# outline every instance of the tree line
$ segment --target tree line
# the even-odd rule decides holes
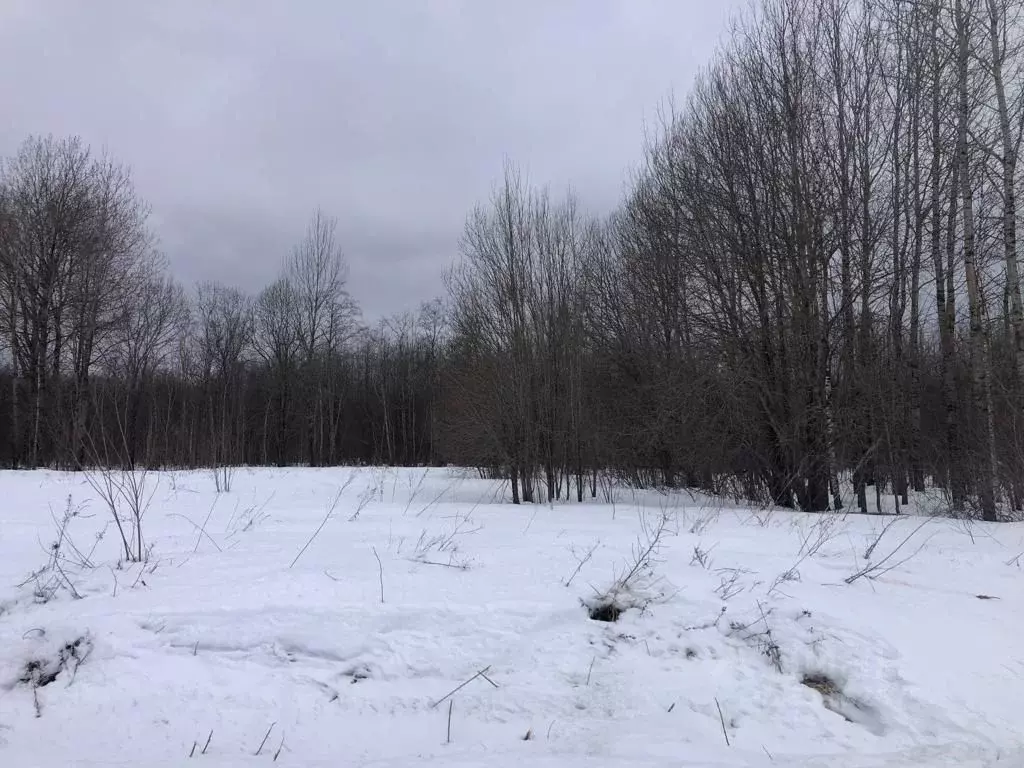
[[[446,274],[447,298],[367,328],[349,291],[335,221],[316,212],[278,279],[254,297],[219,283],[187,290],[172,280],[157,252],[128,169],[72,139],[31,138],[1,167],[0,217],[0,460],[11,466],[230,466],[238,464],[459,463],[509,481],[515,502],[595,497],[609,477],[643,486],[691,487],[813,512],[855,504],[867,513],[889,495],[899,510],[913,491],[940,488],[954,510],[993,519],[1024,509],[1024,318],[1017,252],[1018,156],[1024,124],[1024,0],[765,0],[737,21],[682,103],[665,109],[618,210],[603,218],[583,211],[572,193],[554,194],[508,166],[490,198],[468,215],[458,259]]]
[[[317,211],[277,280],[253,297],[224,284],[203,283],[188,291],[170,277],[147,225],[148,213],[125,166],[93,152],[77,138],[33,137],[0,168],[0,327],[0,458],[6,466],[78,468],[90,465],[184,467],[253,464],[419,463],[435,461],[433,411],[444,319],[437,301],[418,311],[369,329],[361,325],[359,307],[346,290],[346,267],[333,219]]]
[[[766,0],[737,22],[682,104],[668,109],[646,144],[643,163],[620,210],[603,222],[582,217],[570,195],[553,202],[548,192],[531,188],[512,170],[467,225],[461,262],[450,274],[452,313],[450,448],[460,462],[480,460],[502,467],[519,499],[553,498],[595,490],[597,470],[611,470],[639,484],[685,485],[817,512],[854,502],[864,512],[882,508],[882,494],[891,495],[898,511],[913,491],[941,488],[952,509],[990,519],[1024,509],[1024,326],[1017,246],[1018,155],[1024,123],[1024,56],[1021,0]]]

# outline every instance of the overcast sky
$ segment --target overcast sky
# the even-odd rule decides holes
[[[588,207],[608,211],[621,197],[627,173],[640,159],[644,129],[670,93],[682,98],[698,68],[707,61],[739,0],[40,0],[0,0],[0,153],[7,155],[29,134],[78,135],[132,166],[139,191],[153,207],[152,223],[176,277],[185,282],[219,279],[255,293],[274,276],[317,205],[336,218],[350,268],[350,288],[369,319],[414,307],[443,292],[441,272],[455,257],[465,215],[474,202],[487,196],[506,156],[527,170],[531,180],[560,188],[572,183]]]

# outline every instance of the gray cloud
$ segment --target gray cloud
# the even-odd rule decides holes
[[[5,0],[0,6],[0,89],[4,119],[0,123],[0,153],[9,154],[30,133],[76,134],[133,166],[138,187],[154,208],[153,223],[175,274],[183,281],[223,280],[253,292],[272,279],[317,205],[336,217],[351,269],[350,287],[370,318],[409,308],[442,292],[441,271],[454,259],[465,214],[474,202],[487,195],[505,156],[524,167],[532,180],[560,187],[572,183],[588,206],[605,211],[620,198],[627,170],[640,159],[643,127],[671,91],[681,94],[710,54],[737,0],[275,0]]]

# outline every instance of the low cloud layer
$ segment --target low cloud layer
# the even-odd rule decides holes
[[[76,134],[133,166],[139,189],[154,208],[153,223],[176,276],[183,281],[222,280],[254,292],[273,277],[317,205],[336,217],[350,265],[350,288],[371,318],[410,308],[443,292],[441,272],[456,256],[466,210],[488,193],[506,157],[526,168],[533,181],[574,186],[587,206],[607,211],[620,198],[629,168],[640,160],[644,130],[669,94],[683,95],[739,3],[732,0],[518,0],[514,2],[376,0],[372,2],[238,0],[151,2],[132,0],[6,0],[0,7],[0,90],[4,95],[0,152],[10,154],[29,133]]]

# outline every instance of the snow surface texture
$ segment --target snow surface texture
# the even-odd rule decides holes
[[[753,511],[690,496],[617,491],[617,503],[510,506],[503,487],[462,470],[239,470],[230,493],[217,494],[209,473],[160,473],[144,526],[152,557],[147,565],[118,564],[119,542],[108,515],[81,474],[0,472],[0,766],[69,766],[536,766],[544,767],[769,766],[880,768],[884,766],[1024,766],[1024,527],[903,518],[864,556],[890,518]],[[592,621],[586,609],[630,570],[665,521],[648,567],[612,591],[625,609],[616,622]],[[46,568],[68,500],[83,512],[70,522],[58,568]],[[303,552],[336,498],[333,515]],[[848,584],[845,580],[873,565],[877,568]]]

